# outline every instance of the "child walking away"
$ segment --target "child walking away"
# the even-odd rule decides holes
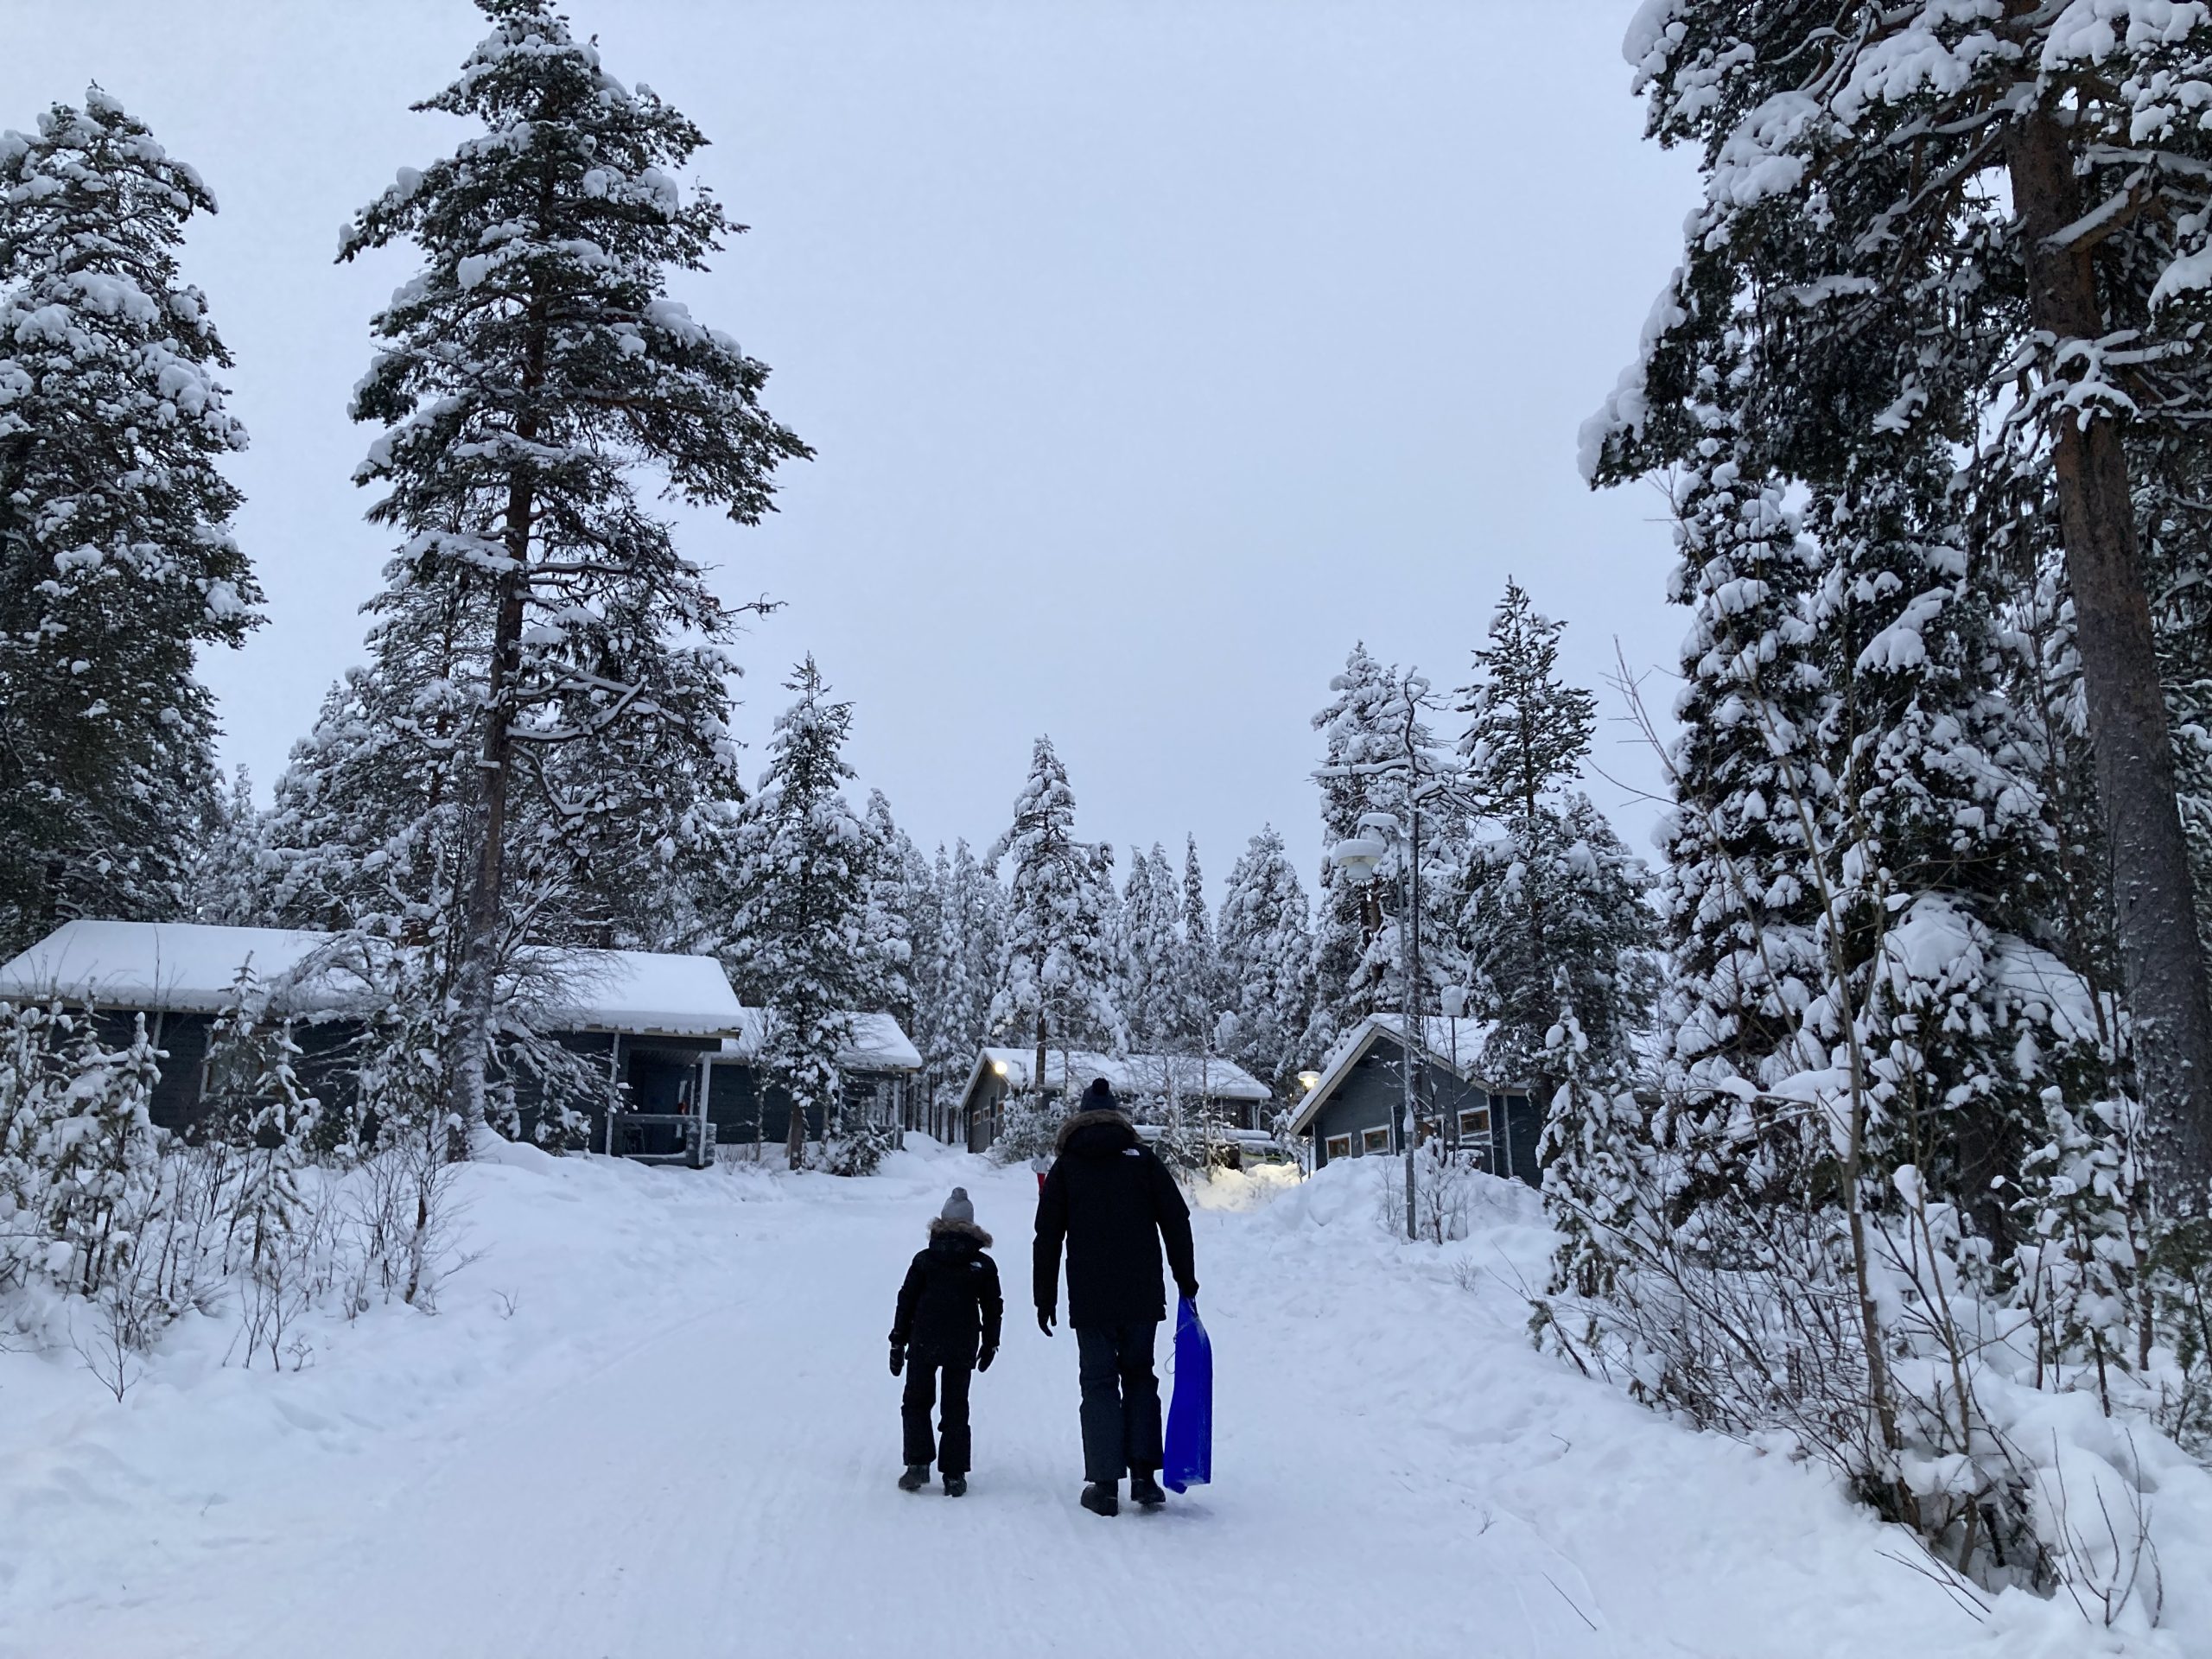
[[[898,1484],[902,1491],[916,1491],[926,1484],[933,1455],[948,1497],[963,1496],[970,1465],[969,1396],[971,1372],[988,1370],[1000,1343],[1003,1303],[997,1268],[986,1252],[993,1240],[975,1224],[973,1206],[963,1187],[956,1187],[929,1230],[929,1245],[914,1256],[899,1294],[890,1342],[890,1371],[906,1377],[902,1400],[905,1470]],[[938,1409],[938,1433],[933,1442],[931,1419],[933,1403]]]

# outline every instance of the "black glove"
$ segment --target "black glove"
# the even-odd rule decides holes
[[[1053,1328],[1057,1321],[1056,1309],[1040,1306],[1037,1311],[1039,1328],[1049,1338],[1053,1333]]]
[[[1194,1279],[1183,1281],[1178,1282],[1179,1292],[1183,1300],[1195,1302],[1199,1290],[1198,1282]]]
[[[903,1345],[895,1344],[891,1346],[889,1353],[889,1368],[891,1375],[897,1376],[902,1374],[906,1358],[906,1350]]]
[[[996,1346],[983,1347],[980,1353],[976,1368],[980,1371],[988,1371],[996,1353]]]

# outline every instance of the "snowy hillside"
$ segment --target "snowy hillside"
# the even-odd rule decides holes
[[[68,1352],[0,1354],[0,1655],[30,1656],[656,1656],[760,1653],[1162,1654],[1592,1656],[2180,1656],[2212,1621],[2203,1559],[2165,1561],[2168,1631],[2125,1643],[2083,1624],[2071,1606],[2008,1594],[1979,1623],[1920,1569],[1910,1536],[1879,1527],[1808,1468],[1673,1426],[1529,1348],[1516,1281],[1538,1274],[1551,1242],[1531,1193],[1485,1181],[1471,1238],[1442,1249],[1394,1243],[1376,1222],[1375,1166],[1341,1166],[1300,1187],[1233,1177],[1201,1194],[1197,1250],[1217,1367],[1217,1483],[1154,1515],[1100,1520],[1078,1510],[1074,1343],[1039,1337],[1024,1311],[1032,1176],[933,1148],[895,1154],[880,1179],[655,1170],[514,1148],[461,1171],[473,1262],[448,1281],[436,1316],[379,1306],[356,1324],[315,1315],[304,1369],[280,1376],[224,1364],[232,1320],[188,1317],[118,1405]],[[884,1338],[902,1265],[952,1182],[968,1185],[1006,1273],[1012,1302],[1004,1356],[976,1388],[977,1467],[966,1500],[897,1492],[897,1383],[883,1369]]]

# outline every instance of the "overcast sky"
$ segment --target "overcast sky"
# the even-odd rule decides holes
[[[1122,845],[1198,835],[1215,887],[1250,833],[1273,820],[1310,874],[1320,859],[1310,719],[1352,642],[1457,686],[1509,572],[1569,626],[1567,664],[1586,684],[1611,675],[1616,637],[1664,710],[1683,616],[1662,602],[1669,541],[1652,490],[1590,494],[1575,474],[1576,429],[1611,385],[1675,257],[1693,170],[1645,143],[1618,46],[1631,0],[1086,4],[576,0],[569,13],[619,78],[652,84],[714,140],[694,170],[752,230],[678,294],[773,368],[766,402],[819,453],[783,477],[779,513],[757,530],[690,520],[684,543],[729,594],[783,601],[742,646],[750,778],[791,664],[810,649],[857,714],[852,760],[918,840],[989,842],[1003,827],[1036,734],[1050,733],[1071,772],[1084,834]],[[10,0],[0,59],[0,126],[22,127],[95,78],[207,178],[223,211],[195,228],[185,257],[238,360],[229,379],[254,442],[232,474],[249,498],[237,528],[268,592],[268,624],[245,649],[206,664],[227,733],[223,753],[267,789],[334,673],[360,657],[360,615],[387,550],[349,475],[372,435],[344,413],[371,350],[367,319],[411,268],[404,251],[345,268],[332,264],[340,224],[394,176],[448,149],[461,129],[406,106],[444,85],[484,26],[467,2]],[[1596,796],[1642,851],[1654,813],[1630,793],[1656,776],[1605,692]]]

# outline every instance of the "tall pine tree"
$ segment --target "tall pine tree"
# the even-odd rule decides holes
[[[1077,840],[1075,832],[1076,802],[1065,768],[1046,736],[1035,742],[1029,775],[1015,804],[1013,823],[991,849],[990,867],[1010,863],[1002,974],[990,1011],[991,1027],[1033,1051],[1036,1083],[1042,1084],[1048,1050],[1121,1040],[1127,1028],[1114,997],[1114,969],[1106,920],[1111,893],[1111,849]]]
[[[872,881],[877,861],[868,829],[842,793],[853,772],[842,756],[851,726],[851,705],[828,701],[828,690],[810,657],[799,665],[787,685],[798,698],[776,721],[767,766],[735,837],[730,907],[721,926],[721,956],[743,1000],[766,1011],[766,1028],[760,1064],[764,1077],[790,1101],[785,1147],[792,1169],[804,1163],[810,1115],[823,1122],[825,1138],[838,1135],[842,1093],[840,1057],[852,1041],[851,1017],[884,983],[887,964],[871,927]]]
[[[887,796],[880,790],[870,790],[863,819],[868,838],[868,871],[865,956],[875,967],[877,981],[855,1007],[871,1012],[888,1012],[905,1027],[911,1028],[915,1013],[916,937],[930,929],[935,902],[927,866],[908,836],[895,823]]]
[[[1320,774],[1322,851],[1313,973],[1315,1004],[1301,1047],[1309,1056],[1323,1055],[1376,1007],[1373,981],[1363,969],[1383,924],[1380,894],[1374,884],[1357,882],[1330,856],[1336,847],[1368,833],[1361,820],[1374,806],[1375,783],[1360,768],[1387,753],[1388,704],[1394,692],[1395,674],[1371,658],[1361,643],[1353,647],[1341,672],[1331,679],[1332,701],[1313,717],[1312,725],[1324,737],[1323,766]]]
[[[1640,14],[1627,42],[1655,137],[1701,151],[1707,196],[1688,226],[1685,267],[1597,437],[1605,444],[1665,428],[1687,372],[1726,368],[1711,346],[1733,331],[1743,336],[1746,410],[1732,429],[1763,435],[1766,419],[1871,454],[1889,431],[1960,448],[1997,435],[2018,465],[1982,469],[1971,482],[2009,493],[2021,469],[2037,474],[2037,505],[2056,523],[2110,867],[2114,947],[2131,1006],[2133,1053],[2149,1109],[2152,1173],[2171,1213],[2201,1216],[2212,1187],[2212,995],[2199,932],[2171,921],[2196,913],[2164,683],[2139,517],[2149,504],[2161,526],[2183,499],[2170,460],[2212,406],[2203,324],[2212,302],[2210,136],[2193,107],[2212,62],[2212,21],[2186,9],[2007,5],[1869,8],[1847,28],[1815,10],[1728,0],[1677,0]],[[1918,321],[1912,372],[1870,429],[1865,410],[1827,410],[1819,396],[1858,359],[1889,375],[1894,338]],[[1662,448],[1697,465],[1700,435],[1678,431]],[[1841,478],[1833,456],[1805,472]]]
[[[169,157],[143,124],[95,86],[80,107],[54,105],[33,134],[0,133],[0,955],[12,954],[68,916],[174,918],[189,911],[193,853],[215,797],[213,701],[194,674],[198,648],[243,642],[261,595],[229,526],[241,499],[218,464],[246,442],[216,375],[231,363],[200,291],[181,280],[176,256],[190,219],[216,207],[195,171]]]
[[[1178,1036],[1190,1052],[1205,1052],[1211,1044],[1220,1014],[1230,1010],[1230,1002],[1220,978],[1219,964],[1194,833],[1187,836],[1181,888],[1181,931],[1178,977]]]
[[[730,763],[727,645],[734,619],[638,494],[642,481],[748,524],[770,509],[773,469],[808,451],[759,404],[767,369],[666,296],[670,272],[700,270],[734,228],[705,192],[683,193],[671,175],[705,143],[697,128],[647,90],[619,82],[544,0],[479,0],[493,27],[452,85],[418,107],[479,121],[483,131],[423,170],[407,169],[346,231],[341,258],[405,240],[426,260],[375,321],[379,352],[353,398],[355,418],[385,425],[356,480],[385,490],[369,516],[404,535],[374,608],[381,617],[449,613],[482,666],[462,684],[465,812],[454,997],[459,1014],[447,1067],[448,1109],[464,1125],[480,1118],[521,789],[543,798],[544,830],[604,838],[594,855],[624,861],[667,847],[693,793],[709,799]]]
[[[1595,729],[1595,698],[1588,690],[1566,683],[1557,667],[1562,625],[1537,613],[1526,590],[1510,580],[1484,644],[1473,652],[1478,677],[1463,690],[1459,707],[1468,718],[1459,747],[1465,766],[1456,790],[1491,830],[1471,847],[1460,918],[1477,1011],[1497,1025],[1484,1058],[1499,1077],[1543,1079],[1549,1095],[1548,1035],[1570,1005],[1574,1010],[1586,1065],[1592,1044],[1605,1060],[1623,1056],[1636,1015],[1623,963],[1651,941],[1651,918],[1641,902],[1647,877],[1586,798],[1574,790]]]
[[[1140,1052],[1160,1052],[1170,1047],[1179,1038],[1185,1020],[1182,1000],[1184,942],[1173,875],[1163,849],[1156,842],[1148,853],[1131,847],[1131,869],[1122,893],[1116,949],[1118,975],[1117,1003],[1125,1020],[1132,1046]]]
[[[948,858],[940,848],[935,872],[942,920],[934,1000],[925,1007],[918,1041],[923,1051],[938,1122],[948,1124],[976,1056],[991,1034],[991,1013],[1005,957],[1006,891],[962,839]]]
[[[1295,1073],[1310,1056],[1302,1049],[1313,999],[1310,904],[1280,835],[1269,826],[1254,836],[1230,871],[1215,935],[1226,1005],[1237,1017],[1230,1058],[1287,1098],[1293,1092]]]

